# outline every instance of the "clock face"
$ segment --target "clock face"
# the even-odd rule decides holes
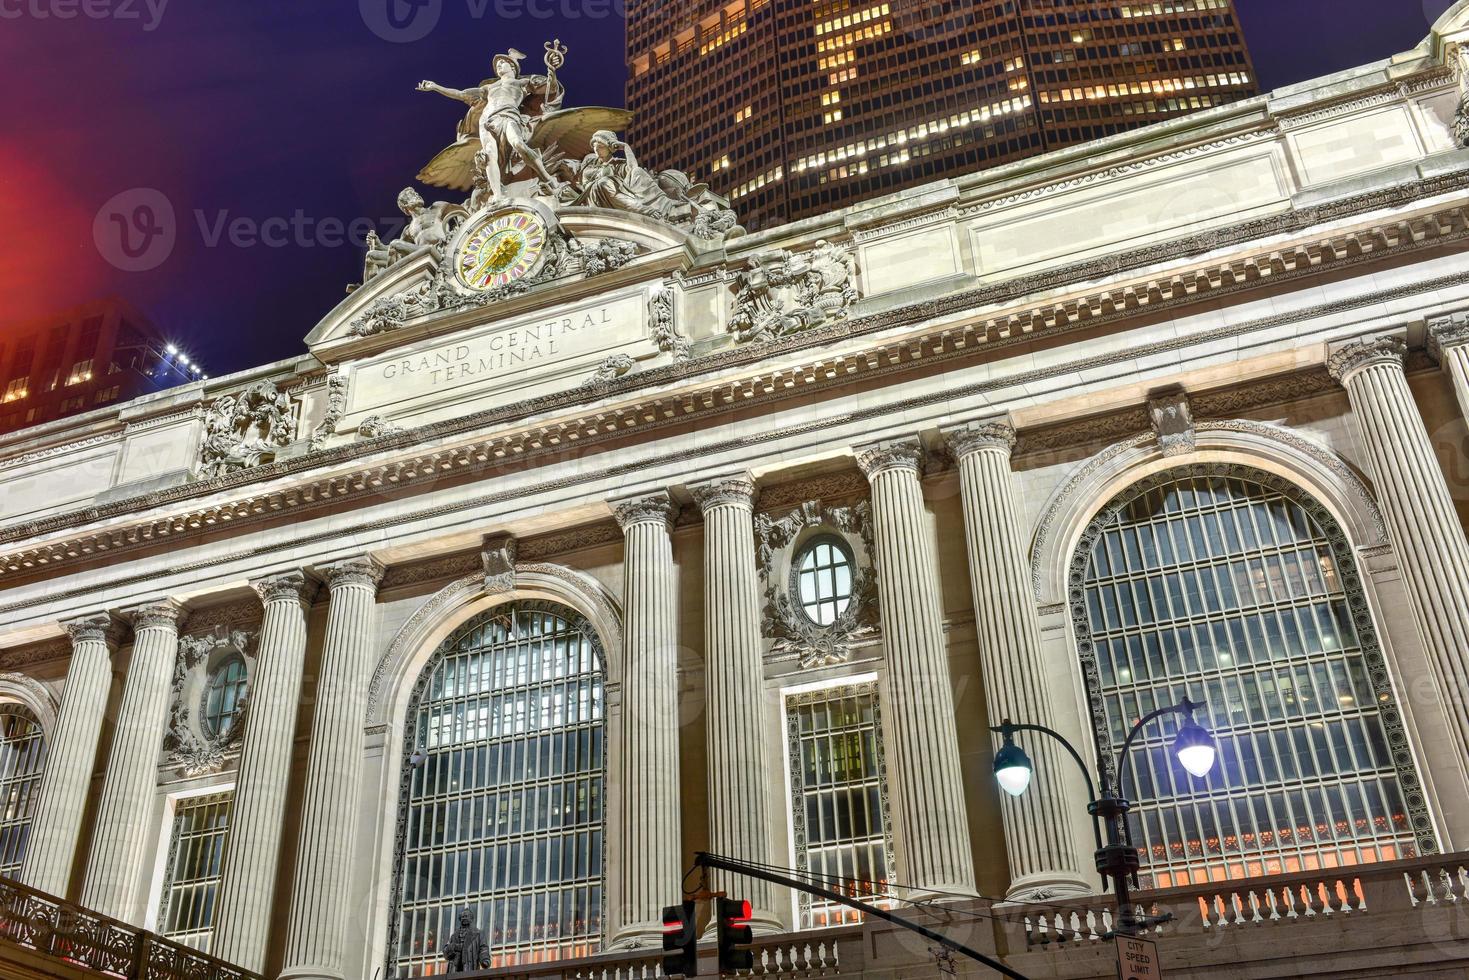
[[[513,210],[489,216],[481,220],[464,238],[456,259],[456,273],[460,283],[468,289],[479,291],[493,290],[531,274],[540,264],[546,246],[547,230],[545,223],[537,214],[524,210]]]

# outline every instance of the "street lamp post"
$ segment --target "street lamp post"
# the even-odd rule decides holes
[[[1096,839],[1095,866],[1105,882],[1110,878],[1119,908],[1114,930],[1117,935],[1136,936],[1140,929],[1166,920],[1162,918],[1137,917],[1129,892],[1129,880],[1135,878],[1140,862],[1125,819],[1132,805],[1124,794],[1125,758],[1134,740],[1147,724],[1164,715],[1177,714],[1185,718],[1173,743],[1174,754],[1193,777],[1202,778],[1213,768],[1217,752],[1214,737],[1193,720],[1193,712],[1204,705],[1184,697],[1180,703],[1152,711],[1132,727],[1118,754],[1114,787],[1111,773],[1102,766],[1096,781],[1079,753],[1064,736],[1045,726],[1006,721],[990,730],[1003,736],[1004,742],[994,760],[994,772],[1000,787],[1017,798],[1027,790],[1033,774],[1033,762],[1014,739],[1016,733],[1030,730],[1058,740],[1080,767],[1092,798],[1088,806]]]

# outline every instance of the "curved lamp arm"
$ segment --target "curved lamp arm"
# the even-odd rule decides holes
[[[1096,783],[1091,772],[1078,752],[1066,738],[1051,728],[1033,724],[1018,724],[1005,719],[1000,726],[991,727],[990,731],[1011,739],[1017,731],[1030,731],[1047,735],[1059,742],[1075,761],[1082,773],[1092,800],[1096,800],[1098,796]],[[1093,813],[1093,828],[1098,850],[1102,848],[1102,836],[1098,817]]]
[[[1194,702],[1186,696],[1177,704],[1158,709],[1142,717],[1132,728],[1117,755],[1116,776],[1116,796],[1125,799],[1125,757],[1135,739],[1149,722],[1169,714],[1180,714],[1191,720],[1194,710],[1204,706],[1204,702]],[[1101,776],[1105,780],[1105,773]]]

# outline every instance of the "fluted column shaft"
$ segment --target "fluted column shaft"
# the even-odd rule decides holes
[[[267,948],[307,638],[306,610],[315,588],[301,573],[291,573],[254,584],[265,606],[255,674],[248,689],[248,712],[230,828],[226,844],[211,953],[248,971],[263,972]]]
[[[625,576],[623,673],[618,737],[621,778],[618,790],[621,830],[613,844],[619,851],[620,874],[611,882],[610,933],[614,945],[624,947],[661,944],[661,909],[681,894],[682,863],[679,796],[677,634],[675,580],[670,533],[675,508],[667,494],[660,493],[615,504],[614,512],[625,534]]]
[[[947,431],[945,435],[959,465],[970,581],[986,701],[991,727],[1005,720],[1056,727],[1042,651],[1038,617],[1028,583],[1028,565],[1012,484],[1011,455],[1016,433],[1006,422],[987,422]],[[1067,798],[1065,777],[1072,760],[1062,758],[1052,739],[1041,737],[1026,740],[1025,747],[1035,762],[1034,778],[1023,800],[1000,794],[1011,878],[1008,899],[1022,901],[1089,892],[1071,832],[1071,814],[1084,813],[1087,800]]]
[[[1469,311],[1429,323],[1429,341],[1440,362],[1451,377],[1463,418],[1469,419]]]
[[[914,889],[974,894],[975,884],[970,837],[964,797],[951,683],[935,565],[920,481],[922,449],[915,440],[864,448],[858,452],[857,461],[871,483],[879,597],[886,665],[881,690],[893,780],[889,790],[896,803],[902,849],[899,859],[900,881]]]
[[[1405,343],[1392,336],[1351,343],[1331,356],[1329,367],[1348,392],[1354,417],[1412,603],[1420,633],[1459,738],[1458,747],[1461,762],[1469,772],[1469,545],[1404,373]]]
[[[171,679],[178,652],[178,636],[182,607],[170,601],[145,606],[133,615],[134,640],[122,702],[108,763],[81,900],[83,907],[140,926],[139,891],[144,879],[143,858],[153,828],[153,807],[157,786],[157,774],[172,692]]]
[[[705,518],[705,609],[707,734],[709,779],[710,849],[715,853],[757,863],[777,864],[771,851],[763,717],[764,694],[758,577],[755,560],[753,517],[756,488],[752,479],[744,475],[716,480],[690,488]],[[772,886],[764,882],[742,877],[729,882],[731,891],[751,901],[756,931],[773,933],[782,929]]]
[[[385,569],[372,558],[359,558],[324,568],[330,592],[329,618],[318,684],[292,899],[286,958],[281,977],[343,980],[349,936],[361,934],[361,923],[348,923],[348,901],[362,770],[362,732],[366,717],[367,694],[374,663],[373,626],[377,589]]]
[[[111,681],[111,654],[115,644],[110,616],[98,615],[63,624],[72,641],[72,652],[55,731],[47,733],[47,759],[26,851],[19,876],[24,884],[50,894],[66,897],[95,763],[102,723],[106,713]]]

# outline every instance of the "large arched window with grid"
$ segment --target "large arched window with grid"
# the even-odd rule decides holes
[[[1350,545],[1333,516],[1305,492],[1275,475],[1238,466],[1196,465],[1151,476],[1114,499],[1087,528],[1073,562],[1071,605],[1102,758],[1111,759],[1136,718],[1188,695],[1208,704],[1197,720],[1213,729],[1219,741],[1219,762],[1204,781],[1188,776],[1169,750],[1176,722],[1153,725],[1135,745],[1124,770],[1125,794],[1136,801],[1131,824],[1147,885],[1161,887],[1389,860],[1435,850],[1431,823]]]
[[[388,975],[402,978],[435,975],[446,969],[438,951],[456,929],[458,911],[468,908],[488,945],[493,965],[501,966],[585,955],[599,948],[603,913],[603,831],[605,762],[602,652],[595,633],[585,619],[570,609],[544,602],[520,601],[495,608],[468,621],[443,642],[418,679],[408,713]]]
[[[45,737],[39,720],[28,707],[15,702],[0,702],[0,876],[14,877],[23,861],[47,753]]]

